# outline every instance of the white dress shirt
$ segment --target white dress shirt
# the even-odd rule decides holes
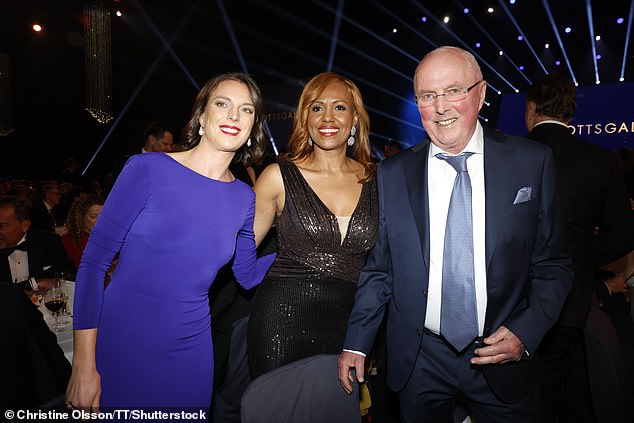
[[[14,283],[23,281],[29,279],[29,274],[28,255],[26,251],[16,250],[8,256],[8,260],[11,273],[12,280]],[[24,235],[17,245],[21,244],[26,241]]]
[[[440,334],[440,315],[442,288],[442,275],[445,229],[450,199],[456,175],[455,169],[447,162],[434,156],[439,153],[449,154],[432,143],[429,148],[428,167],[428,184],[430,256],[430,263],[425,328],[437,334]],[[486,282],[485,225],[484,145],[482,128],[478,122],[475,132],[463,152],[470,152],[474,153],[467,161],[467,167],[472,187],[473,240],[474,252],[474,272],[479,334],[483,334],[484,323],[487,303]]]

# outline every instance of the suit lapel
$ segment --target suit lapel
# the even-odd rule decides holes
[[[429,141],[427,140],[411,149],[411,156],[404,162],[404,170],[407,190],[411,208],[416,224],[422,251],[424,265],[427,270],[429,269],[429,209],[428,204],[427,169]]]
[[[512,152],[512,147],[505,143],[503,135],[496,134],[489,130],[484,129],[484,162],[485,196],[486,265],[488,269],[497,243],[502,217],[508,204],[503,200],[509,196],[503,195],[508,191],[513,167]]]

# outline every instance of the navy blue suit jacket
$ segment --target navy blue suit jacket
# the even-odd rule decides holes
[[[484,335],[490,335],[503,324],[520,338],[530,353],[535,352],[543,336],[556,321],[571,284],[570,260],[564,251],[564,227],[557,192],[554,161],[550,149],[532,141],[484,129],[484,154],[486,233],[487,306]],[[378,239],[361,274],[344,348],[369,354],[384,313],[388,307],[387,333],[388,385],[397,392],[404,387],[413,369],[422,339],[426,312],[429,262],[429,205],[427,199],[427,163],[429,140],[381,163],[377,174],[380,210]],[[532,386],[530,359],[518,363],[484,366],[485,375],[490,386],[501,399],[513,402],[523,398]],[[518,190],[531,186],[531,200],[514,204]]]

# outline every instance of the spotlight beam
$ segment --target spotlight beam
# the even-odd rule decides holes
[[[137,0],[134,0],[133,3],[140,12],[143,18],[150,28],[156,37],[160,40],[163,45],[163,48],[167,50],[167,51],[197,91],[200,90],[200,86],[196,80],[193,77],[187,68],[175,52],[172,47],[167,41],[161,32],[156,26],[145,10]]]
[[[149,78],[156,68],[167,52],[165,45],[161,51],[150,65],[147,72],[142,79],[126,103],[108,131],[95,151],[93,155],[82,172],[83,177],[103,147],[110,137],[114,130],[125,115],[127,111],[147,82]],[[168,42],[170,45],[175,40],[195,9],[196,9],[199,2],[198,1],[192,5],[178,27],[171,36]]]
[[[468,15],[468,17],[473,24],[480,30],[499,51],[505,51],[499,44],[473,16],[470,12]],[[524,74],[524,72],[520,70],[518,65],[513,61],[509,55],[505,52],[504,56],[515,68],[528,83],[532,85],[532,81]],[[460,8],[464,9],[465,7],[459,1]]]
[[[410,30],[414,34],[425,41],[433,47],[435,48],[438,47],[438,44],[433,42],[433,41],[424,35],[419,30],[415,28],[410,25],[400,17],[392,12],[392,11],[381,4],[377,0],[372,0],[372,4],[376,7],[380,9],[384,13],[390,15],[391,18],[397,21],[404,27]]]
[[[345,15],[341,17],[348,23],[354,26],[369,35],[398,52],[402,54],[416,63],[420,60],[410,54],[369,29],[361,24]],[[337,12],[330,6],[319,0],[309,0],[322,8],[331,12],[332,14]]]
[[[593,18],[592,13],[592,8],[590,0],[586,0],[586,8],[588,20],[589,30],[591,43],[592,53],[593,62],[595,71],[595,83],[600,81],[596,54],[596,44],[594,32]]]
[[[336,9],[334,26],[332,35],[331,40],[331,45],[328,62],[327,68],[328,72],[332,70],[337,44],[341,22],[342,13],[345,4],[345,0],[338,0],[337,9]]]
[[[241,65],[243,72],[247,74],[249,73],[248,68],[234,30],[225,8],[224,5],[223,0],[217,0],[216,3],[219,9],[233,45],[236,54]],[[269,136],[269,140],[276,156],[278,155],[278,150],[272,133],[266,120],[264,120],[263,125],[265,129]]]
[[[509,9],[504,2],[504,0],[498,0],[498,2],[504,11],[517,30],[523,38],[532,53],[543,70],[545,74],[549,73],[543,64],[541,60],[536,52],[532,46],[528,38],[523,31]]]
[[[242,51],[239,44],[231,23],[225,8],[222,0],[216,0],[216,3],[221,14],[224,23],[234,48],[236,54],[240,63],[242,71],[248,74],[248,68],[243,56]]]
[[[338,43],[339,47],[343,47],[377,65],[401,77],[410,82],[412,81],[411,76],[407,75],[388,65],[384,62],[372,56],[349,44],[339,40]],[[276,7],[268,3],[261,4],[280,16],[292,21],[301,22],[304,28],[321,36],[326,39],[330,39],[330,35],[319,28],[304,20],[299,19],[282,9]],[[291,46],[284,44],[289,50],[307,60],[318,63],[323,63],[306,52]],[[271,38],[265,34],[258,31],[253,31],[249,28],[244,27],[240,27],[243,31],[258,35],[262,39],[266,39],[273,45],[279,45],[283,44],[279,40]]]
[[[422,11],[429,16],[442,28],[447,32],[454,38],[463,45],[463,47],[471,52],[475,56],[484,64],[510,87],[516,92],[520,91],[509,81],[505,78],[492,66],[479,55],[465,42],[456,34],[449,29],[448,25],[444,24],[441,20],[431,13],[431,11],[417,1],[413,0],[414,4]]]
[[[577,84],[577,81],[572,68],[558,30],[553,16],[550,8],[546,0],[542,0],[542,3],[550,23],[563,55],[565,60],[574,83]],[[593,49],[594,51],[594,36],[591,28],[591,35],[592,39]],[[596,68],[596,58],[595,60],[595,70]],[[588,5],[590,0],[587,0]],[[591,14],[591,11],[588,12]]]
[[[622,63],[620,75],[620,80],[623,80],[625,71],[625,67],[627,58],[627,54],[629,43],[632,28],[632,24],[634,16],[634,0],[632,0],[630,6],[626,36]]]

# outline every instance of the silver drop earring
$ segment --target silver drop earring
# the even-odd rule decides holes
[[[309,137],[308,140],[308,144],[311,148],[313,145],[313,141],[311,137]]]
[[[198,132],[198,133],[201,137],[204,133],[204,130],[202,126],[200,126]]]
[[[249,137],[246,144],[247,147],[251,147],[252,143],[251,138]]]
[[[347,145],[349,146],[353,146],[355,141],[355,137],[357,130],[356,126],[351,127],[350,136],[347,141]]]

